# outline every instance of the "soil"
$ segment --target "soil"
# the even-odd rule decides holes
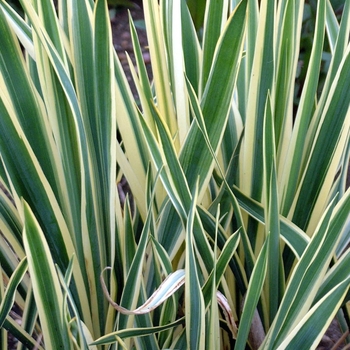
[[[136,95],[136,89],[133,83],[127,58],[127,54],[129,55],[134,64],[135,64],[133,49],[129,25],[129,12],[137,30],[138,38],[142,51],[145,64],[150,77],[152,76],[151,69],[147,38],[146,32],[144,28],[144,18],[142,0],[132,0],[133,5],[129,7],[110,7],[111,20],[113,40],[114,46],[133,93]]]

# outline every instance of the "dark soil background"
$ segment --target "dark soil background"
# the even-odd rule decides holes
[[[135,64],[129,24],[129,12],[135,25],[138,35],[138,37],[143,54],[144,61],[150,77],[152,76],[151,69],[147,38],[146,32],[144,28],[144,18],[142,0],[134,0],[132,6],[128,7],[110,7],[111,21],[113,40],[114,46],[125,73],[127,77],[134,94],[136,94],[136,90],[131,77],[129,65],[127,59],[127,53]]]

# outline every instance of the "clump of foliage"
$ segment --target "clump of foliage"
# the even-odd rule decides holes
[[[133,96],[112,44],[107,3],[102,0],[59,0],[57,11],[51,0],[20,0],[26,16],[24,21],[5,1],[0,0],[0,242],[0,326],[1,347],[6,349],[8,331],[28,348],[51,349],[212,349],[216,348],[253,349],[315,348],[334,319],[345,343],[349,319],[350,251],[349,247],[350,191],[345,185],[350,151],[350,1],[346,0],[340,24],[329,0],[318,0],[315,30],[307,71],[296,111],[293,104],[295,94],[304,6],[300,0],[206,1],[202,36],[200,41],[185,1],[144,0],[143,4],[154,80],[149,81],[134,25],[130,25],[137,66],[130,65],[138,97]],[[320,88],[319,79],[324,42],[330,47],[329,69]],[[14,303],[22,324],[16,322],[12,309]]]

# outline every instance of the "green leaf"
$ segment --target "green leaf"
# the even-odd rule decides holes
[[[116,176],[115,166],[116,158],[115,152],[116,136],[116,121],[115,117],[116,107],[114,100],[110,97],[115,95],[114,62],[111,28],[109,23],[108,10],[105,1],[97,1],[94,12],[94,47],[93,51],[94,55],[94,69],[93,76],[99,78],[95,80],[95,88],[94,93],[96,110],[94,118],[91,121],[91,128],[94,141],[93,143],[96,154],[96,160],[101,186],[104,192],[101,196],[102,213],[108,213],[106,225],[106,229],[113,232],[114,228],[114,220],[110,217],[114,215],[113,207],[114,199],[113,192],[114,194],[114,180]]]
[[[327,273],[319,289],[314,302],[315,303],[317,302],[323,297],[333,288],[337,285],[341,283],[348,277],[349,273],[348,268],[350,261],[350,250],[348,249],[345,254],[343,254],[341,258],[335,263]]]
[[[28,54],[33,58],[35,57],[32,36],[32,29],[24,20],[14,9],[12,6],[5,2],[1,2],[0,6],[3,10],[6,15],[8,21],[12,22],[12,27],[16,33],[17,36],[23,46]]]
[[[12,100],[11,114],[16,117],[18,122],[24,131],[37,157],[42,164],[42,167],[45,174],[51,180],[55,178],[55,171],[57,171],[52,154],[52,138],[45,120],[46,116],[40,104],[36,90],[25,67],[21,49],[13,33],[9,27],[3,10],[0,6],[0,44],[3,49],[0,54],[0,69],[2,76],[0,94],[2,100]],[[21,86],[20,92],[16,87]]]
[[[23,330],[22,326],[18,324],[19,323],[11,318],[7,318],[4,323],[3,329],[4,328],[7,330],[17,339],[25,346],[28,348],[33,348],[38,345],[37,344],[37,340],[33,338],[30,334]],[[43,350],[45,349],[41,346],[39,346],[38,349]]]
[[[187,0],[188,7],[190,11],[195,25],[198,31],[201,27],[203,23],[204,16],[205,10],[206,0]]]
[[[126,308],[119,305],[113,301],[108,292],[101,274],[101,281],[104,291],[105,295],[108,299],[111,305],[117,310],[122,313],[126,315],[140,315],[149,313],[160,305],[168,298],[173,294],[184,284],[185,280],[184,281],[185,274],[184,270],[178,270],[170,274],[166,278],[159,287],[146,302],[142,305],[133,310],[126,309]],[[105,269],[110,269],[109,267]]]
[[[273,82],[274,62],[273,51],[270,44],[274,39],[274,31],[276,26],[275,11],[275,1],[271,0],[263,0],[261,4],[256,38],[254,50],[254,56],[251,74],[249,78],[249,90],[247,98],[249,102],[247,105],[247,113],[250,117],[246,119],[243,143],[241,149],[242,165],[241,177],[240,181],[242,190],[254,199],[260,201],[262,192],[262,181],[255,178],[254,174],[260,173],[263,170],[262,143],[264,113],[268,91],[271,91]],[[255,246],[255,229],[251,231],[248,227],[248,234],[254,248]],[[253,223],[253,228],[257,225]]]
[[[143,2],[144,15],[145,20],[151,59],[152,62],[154,86],[157,97],[157,103],[161,118],[167,124],[170,133],[172,137],[176,137],[177,129],[173,100],[171,96],[171,90],[169,85],[170,77],[169,68],[167,64],[165,45],[164,45],[166,41],[162,27],[163,23],[161,21],[161,12],[158,6],[158,1],[154,0],[147,0]]]
[[[272,108],[274,108],[274,121],[276,137],[276,144],[279,150],[278,159],[283,164],[286,150],[286,146],[291,138],[293,117],[293,100],[295,93],[295,80],[300,53],[300,40],[299,40],[303,17],[303,2],[298,0],[296,1],[280,1],[278,11],[278,19],[276,31],[277,35],[276,51],[275,84],[275,89],[273,89],[274,97],[276,102]]]
[[[220,281],[223,276],[228,265],[236,251],[240,240],[239,232],[236,232],[229,237],[225,243],[225,245],[221,248],[221,252],[218,258],[214,260],[215,264],[212,271],[203,288],[203,294],[206,306],[209,304],[211,292],[210,287],[214,282],[217,289],[219,287]]]
[[[1,135],[0,140],[0,149],[3,160],[6,165],[6,169],[16,191],[17,196],[20,195],[27,199],[40,215],[39,219],[45,228],[46,225],[48,232],[57,232],[65,225],[64,220],[59,221],[58,218],[61,214],[59,211],[55,213],[54,209],[57,203],[51,189],[33,152],[26,139],[23,135],[23,131],[13,117],[13,115],[9,115],[7,107],[0,99],[0,131]],[[57,261],[62,268],[67,261],[66,248],[61,235],[57,234],[48,236],[49,243],[52,248],[57,253]],[[14,158],[13,155],[18,153],[19,157]]]
[[[96,340],[89,345],[103,345],[107,344],[114,343],[120,338],[122,339],[130,337],[137,337],[144,336],[160,332],[177,326],[183,324],[185,318],[180,318],[174,322],[166,325],[161,326],[157,326],[146,328],[136,328],[122,329],[118,331],[106,335]]]
[[[207,0],[206,5],[205,18],[203,32],[203,56],[202,89],[204,90],[207,82],[212,65],[213,61],[214,53],[218,41],[221,34],[222,28],[228,12],[228,1],[219,1]]]
[[[185,280],[185,299],[186,307],[185,311],[186,323],[186,327],[187,349],[203,349],[205,342],[205,309],[204,302],[199,280],[199,273],[195,257],[193,233],[194,221],[196,214],[196,209],[197,193],[194,193],[188,219],[186,226],[186,252],[185,273],[186,271]]]
[[[186,68],[185,72],[187,77],[191,83],[195,90],[198,95],[200,79],[201,61],[201,52],[200,45],[196,31],[190,17],[189,9],[181,1],[181,14],[182,36],[182,46],[184,59],[184,63]],[[199,2],[195,0],[191,2]]]
[[[15,300],[16,294],[16,290],[19,284],[22,280],[27,270],[27,259],[23,258],[12,275],[8,282],[7,287],[5,293],[1,295],[0,312],[0,328],[1,328],[12,307]]]
[[[343,300],[345,295],[349,288],[350,276],[349,276],[332,289],[317,303],[313,307],[305,316],[301,321],[285,339],[277,349],[281,350],[283,349],[310,348],[315,348],[319,343],[325,331],[333,319]]]
[[[321,118],[307,163],[307,167],[303,175],[299,188],[299,193],[293,214],[293,220],[298,226],[306,228],[310,220],[314,220],[313,225],[314,227],[318,218],[312,216],[313,210],[317,213],[320,207],[324,207],[326,200],[324,193],[328,193],[334,179],[344,146],[347,139],[347,131],[350,124],[348,116],[349,110],[349,105],[346,101],[350,101],[350,49],[349,47],[332,85],[332,91],[328,98],[324,109],[321,113]],[[314,181],[314,174],[317,174],[319,181]],[[333,118],[336,114],[337,118]],[[332,130],[331,134],[328,130]]]
[[[143,227],[136,251],[126,278],[122,296],[119,304],[126,309],[130,310],[135,309],[137,304],[144,301],[145,297],[144,292],[144,283],[142,278],[139,277],[142,275],[142,268],[150,233],[150,228],[152,217],[150,207],[146,220]],[[120,314],[118,318],[118,329],[125,329],[130,327],[133,321],[133,317],[130,318],[124,314]],[[135,321],[143,327],[149,327],[150,325],[149,315],[140,315]],[[149,337],[144,341],[148,342],[146,346],[154,348],[156,347],[156,342],[154,337]]]
[[[62,288],[64,292],[64,304],[63,304],[66,309],[68,300],[69,306],[72,310],[72,314],[74,315],[73,321],[70,322],[70,327],[76,329],[77,329],[77,334],[75,337],[75,341],[80,345],[82,349],[88,349],[87,343],[93,339],[89,331],[82,321],[77,307],[75,303],[71,291],[70,293],[69,285],[71,281],[72,276],[72,272],[74,260],[74,256],[73,256],[68,267],[66,272],[64,276],[58,266],[56,265],[57,272]],[[97,348],[92,348],[95,350]]]
[[[247,1],[243,0],[231,15],[221,36],[217,44],[214,59],[206,87],[203,93],[201,104],[202,113],[205,121],[208,135],[213,148],[216,152],[221,141],[227,121],[227,117],[232,97],[233,89],[237,74],[242,51],[246,14]],[[194,187],[199,176],[199,183],[200,197],[209,181],[208,174],[214,165],[214,161],[210,155],[210,151],[206,148],[201,131],[194,124],[191,128],[188,135],[187,140],[181,152],[180,159],[182,165],[190,188]]]
[[[295,268],[290,279],[276,317],[265,341],[267,348],[279,345],[290,331],[296,326],[305,315],[312,304],[321,283],[324,277],[333,254],[338,240],[341,233],[338,226],[344,224],[345,212],[348,208],[349,202],[349,196],[346,200],[342,200],[338,205],[335,211],[334,206],[335,200],[331,203],[327,210],[324,214],[322,220],[319,224],[318,228],[301,258]]]
[[[308,236],[299,228],[289,220],[281,216],[280,217],[280,225],[281,235],[297,257],[300,257],[303,253],[309,241]],[[264,224],[264,219],[263,208],[260,204],[244,194],[240,189],[234,186],[233,188],[233,192],[238,201],[241,208],[249,214],[260,222]]]
[[[209,333],[206,337],[206,349],[211,349],[215,348],[220,341],[219,316],[217,301],[217,282],[216,272],[217,250],[217,235],[220,216],[220,207],[216,217],[216,230],[214,246],[214,263],[212,277],[211,285],[209,284],[210,288],[211,286],[210,292],[211,296],[210,300],[209,315],[209,322],[207,323],[209,331]]]
[[[298,183],[301,169],[302,157],[304,145],[308,129],[314,108],[313,100],[315,98],[318,80],[315,78],[319,73],[321,63],[324,33],[325,11],[325,1],[319,1],[318,14],[316,18],[316,26],[314,42],[309,63],[308,70],[303,89],[297,113],[289,148],[289,153],[285,157],[285,167],[283,175],[284,184],[282,195],[283,200],[282,213],[287,216],[293,201]]]
[[[23,205],[25,224],[23,238],[25,249],[27,253],[28,265],[29,272],[32,280],[34,294],[42,326],[42,330],[46,346],[53,349],[71,349],[71,345],[66,322],[63,317],[63,298],[58,277],[54,265],[50,251],[42,231],[28,204],[24,202]]]
[[[282,262],[280,248],[280,232],[279,205],[276,166],[276,155],[275,132],[271,107],[271,101],[269,97],[267,101],[265,113],[263,141],[264,179],[265,214],[265,234],[269,235],[268,256],[268,275],[266,284],[268,292],[269,323],[271,323],[277,312],[282,292],[281,287],[281,271],[283,267]]]
[[[170,198],[179,215],[184,219],[186,210],[189,206],[191,198],[184,174],[170,139],[171,139],[169,132],[163,124],[158,116],[158,112],[154,107],[154,116],[161,133],[160,135],[162,143],[162,148],[157,142],[154,136],[141,116],[141,123],[150,153],[156,166],[158,171],[160,171],[160,176]]]
[[[251,325],[264,283],[267,269],[268,255],[268,248],[269,236],[265,242],[262,248],[258,257],[248,285],[247,293],[246,294],[241,318],[240,321],[235,348],[238,349],[245,349],[250,329],[249,325]]]

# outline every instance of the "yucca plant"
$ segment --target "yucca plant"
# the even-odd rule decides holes
[[[300,100],[295,114],[293,104],[298,64],[304,2],[299,0],[206,1],[203,29],[200,41],[185,1],[144,0],[143,5],[154,79],[149,80],[132,20],[130,25],[136,62],[130,65],[138,96],[133,96],[112,45],[107,5],[104,0],[59,0],[57,10],[51,0],[20,0],[26,17],[23,21],[5,1],[0,0],[0,183],[0,260],[1,280],[0,329],[1,348],[7,348],[7,332],[19,339],[18,348],[59,349],[277,349],[315,349],[331,323],[336,323],[341,344],[348,343],[347,330],[349,326],[350,192],[345,185],[350,153],[350,0],[345,1],[342,19],[338,22],[329,0],[319,0],[313,45]],[[325,41],[331,49],[330,65],[320,93],[318,80]]]

